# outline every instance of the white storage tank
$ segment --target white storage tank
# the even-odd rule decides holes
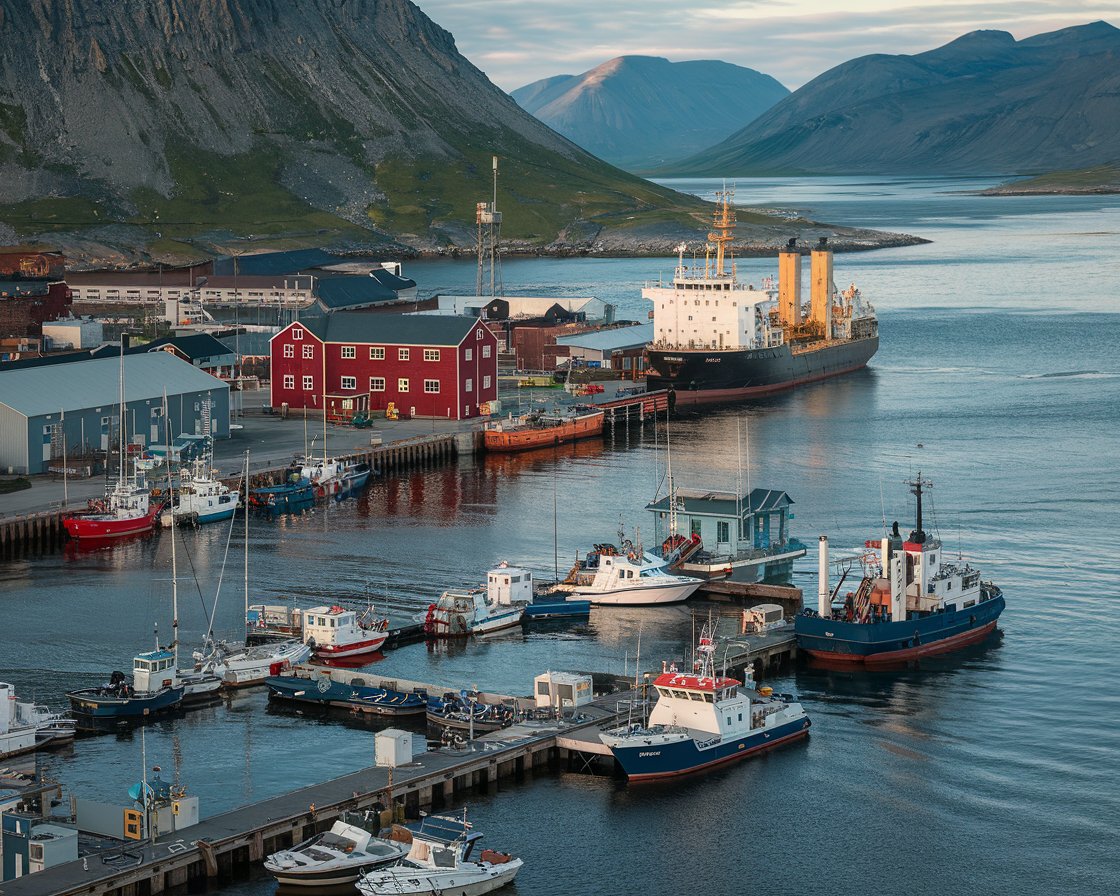
[[[414,736],[412,732],[395,729],[386,729],[377,733],[375,737],[375,749],[376,765],[380,767],[395,767],[411,763],[414,755]]]

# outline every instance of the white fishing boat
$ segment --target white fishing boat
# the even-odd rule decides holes
[[[371,607],[360,615],[355,610],[348,610],[338,605],[313,607],[303,613],[303,640],[318,657],[326,659],[351,657],[374,653],[381,648],[388,636],[388,619],[376,617]]]
[[[0,681],[0,759],[36,750],[75,737],[75,721],[61,714],[56,713],[41,705],[17,700],[13,685]]]
[[[363,896],[479,896],[496,890],[512,882],[523,865],[522,859],[491,850],[483,850],[476,861],[472,857],[473,849],[482,835],[475,832],[464,818],[436,815],[425,816],[420,822],[394,829],[396,835],[411,837],[408,854],[396,865],[369,872],[358,879],[357,888]]]
[[[274,876],[281,887],[294,887],[320,890],[337,887],[352,893],[360,876],[375,869],[396,862],[408,852],[408,846],[395,841],[382,839],[376,836],[379,829],[379,819],[376,813],[344,813],[328,831],[322,832],[292,847],[269,855],[264,862],[265,869]]]
[[[205,457],[197,459],[180,473],[176,504],[171,514],[175,523],[200,524],[230,519],[241,505],[240,491],[230,488],[217,478],[217,471],[212,468],[212,454],[208,453]]]
[[[467,591],[448,590],[419,617],[426,635],[431,638],[449,638],[485,634],[511,628],[520,624],[525,611],[524,604],[502,604],[492,595],[481,589]]]
[[[672,603],[684,601],[704,583],[698,578],[670,574],[666,561],[644,551],[640,542],[637,546],[625,539],[620,528],[621,549],[612,544],[599,544],[574,566],[565,581],[556,586],[555,592],[568,594],[567,600],[588,600],[594,605],[642,606]]]

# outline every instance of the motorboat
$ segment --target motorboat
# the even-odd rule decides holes
[[[409,852],[398,864],[366,873],[358,880],[357,889],[364,896],[479,896],[497,890],[512,882],[523,865],[523,859],[491,850],[482,850],[476,861],[471,856],[480,836],[466,820],[444,815],[427,815],[418,822],[394,830],[407,831],[401,836],[410,836]]]
[[[316,672],[298,670],[293,674],[269,676],[264,683],[269,687],[270,697],[298,702],[332,706],[370,715],[401,716],[419,715],[425,713],[428,699],[426,691],[407,692],[385,687],[376,687],[362,684],[360,679],[348,684],[332,679],[328,671]]]
[[[319,833],[289,849],[274,853],[265,858],[264,867],[282,887],[315,889],[339,888],[351,893],[360,876],[373,870],[396,862],[408,852],[408,846],[395,841],[378,838],[379,818],[375,812],[344,812],[328,831]]]
[[[0,681],[0,759],[56,745],[66,740],[72,740],[75,733],[75,721],[61,714],[56,713],[41,705],[17,700],[13,685]]]
[[[458,694],[451,692],[438,696],[429,697],[427,702],[426,717],[429,724],[439,728],[449,728],[462,731],[483,732],[495,731],[512,725],[518,716],[515,707],[503,704],[487,703],[477,700],[477,694],[462,689]]]
[[[367,655],[374,653],[382,647],[388,636],[388,619],[376,617],[371,607],[361,614],[338,605],[313,607],[302,613],[303,639],[319,659],[334,659]]]
[[[431,604],[419,620],[423,623],[424,632],[430,638],[450,638],[491,633],[519,625],[525,612],[524,606],[512,604],[503,605],[479,588],[468,591],[448,590],[435,603]]]
[[[157,646],[155,650],[139,654],[134,658],[131,682],[123,672],[113,671],[108,682],[99,686],[75,690],[67,694],[79,728],[85,730],[98,730],[106,725],[139,722],[145,722],[159,713],[178,707],[183,698],[184,689],[179,679],[173,652]]]
[[[568,594],[567,600],[576,601],[588,600],[595,606],[616,605],[639,606],[683,602],[704,583],[695,577],[675,575],[669,572],[667,562],[643,550],[640,544],[636,547],[624,540],[621,549],[612,544],[599,544],[574,566],[565,580],[554,588],[555,592]]]
[[[288,640],[253,646],[230,644],[223,640],[208,640],[201,651],[194,651],[195,671],[213,674],[220,678],[225,686],[238,688],[264,684],[266,678],[308,661],[312,654],[311,648],[300,639]]]

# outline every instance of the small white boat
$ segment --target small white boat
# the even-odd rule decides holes
[[[556,587],[555,591],[566,593],[568,600],[588,600],[594,605],[619,605],[636,606],[672,603],[684,601],[704,583],[694,577],[673,575],[669,572],[666,561],[624,542],[623,552],[611,544],[600,544],[573,568],[566,580]]]
[[[375,812],[359,813],[343,813],[328,831],[320,833],[288,849],[269,855],[264,862],[265,869],[276,878],[281,887],[296,887],[318,890],[338,888],[353,893],[355,883],[361,875],[397,861],[407,853],[408,846],[395,841],[378,838],[379,820]]]
[[[519,625],[525,612],[525,605],[503,604],[492,598],[483,590],[447,591],[418,618],[423,624],[425,634],[432,638],[449,638],[491,633]]]
[[[345,609],[339,605],[313,607],[303,613],[303,640],[319,658],[327,659],[359,656],[373,653],[380,649],[388,637],[388,619],[375,617],[371,608],[360,615],[355,611]]]
[[[61,714],[53,712],[46,707],[35,703],[17,701],[13,685],[0,681],[0,759],[32,751],[67,740],[72,740],[75,733],[75,721]]]
[[[357,889],[365,896],[479,896],[496,890],[512,882],[523,865],[521,858],[485,849],[475,862],[471,856],[474,847],[482,835],[471,831],[471,825],[464,819],[435,815],[394,831],[407,831],[411,836],[410,852],[396,865],[367,873],[358,880]]]
[[[230,519],[241,505],[240,491],[231,489],[216,477],[216,471],[212,467],[212,456],[208,454],[194,461],[189,467],[184,467],[180,474],[177,502],[171,513],[175,523],[206,523]]]
[[[311,648],[300,640],[291,639],[252,647],[231,645],[224,641],[207,641],[202,651],[194,651],[195,671],[215,675],[228,687],[245,687],[263,684],[266,678],[308,661],[311,656]]]

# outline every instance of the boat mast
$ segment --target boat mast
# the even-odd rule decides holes
[[[126,415],[124,381],[124,336],[122,332],[120,349],[119,378],[120,420],[119,425],[119,486],[123,489],[125,474],[125,435]]]
[[[926,488],[932,487],[932,482],[922,480],[920,469],[916,479],[907,482],[916,498],[917,503],[916,510],[916,528],[911,534],[909,540],[917,544],[923,544],[926,539],[926,535],[923,529],[923,511],[922,506],[923,486]]]
[[[671,538],[677,534],[677,500],[671,462],[671,448],[669,426],[669,411],[666,407],[666,438],[667,470],[669,506],[669,537]]]
[[[736,272],[732,248],[733,234],[736,223],[733,201],[734,197],[734,190],[725,187],[716,193],[716,206],[713,222],[713,230],[708,235],[708,241],[716,246],[716,258],[713,276],[720,278],[727,276],[725,268],[725,258],[731,262],[731,277],[735,278]]]
[[[248,555],[249,536],[248,511],[249,463],[249,453],[248,449],[245,453],[245,460],[243,480],[246,499],[243,509],[244,521],[244,595],[244,618],[247,626],[248,622],[249,596],[249,578]]]
[[[177,603],[177,560],[175,530],[174,507],[171,507],[171,543],[172,575],[171,579],[172,589],[173,616],[172,625],[172,647],[174,659],[174,670],[178,671],[178,660],[179,642],[178,633],[179,625]],[[171,435],[168,410],[166,390],[163,392],[163,410],[165,421],[165,432],[170,453]],[[172,497],[172,488],[170,454],[169,453],[167,466],[168,496]]]

